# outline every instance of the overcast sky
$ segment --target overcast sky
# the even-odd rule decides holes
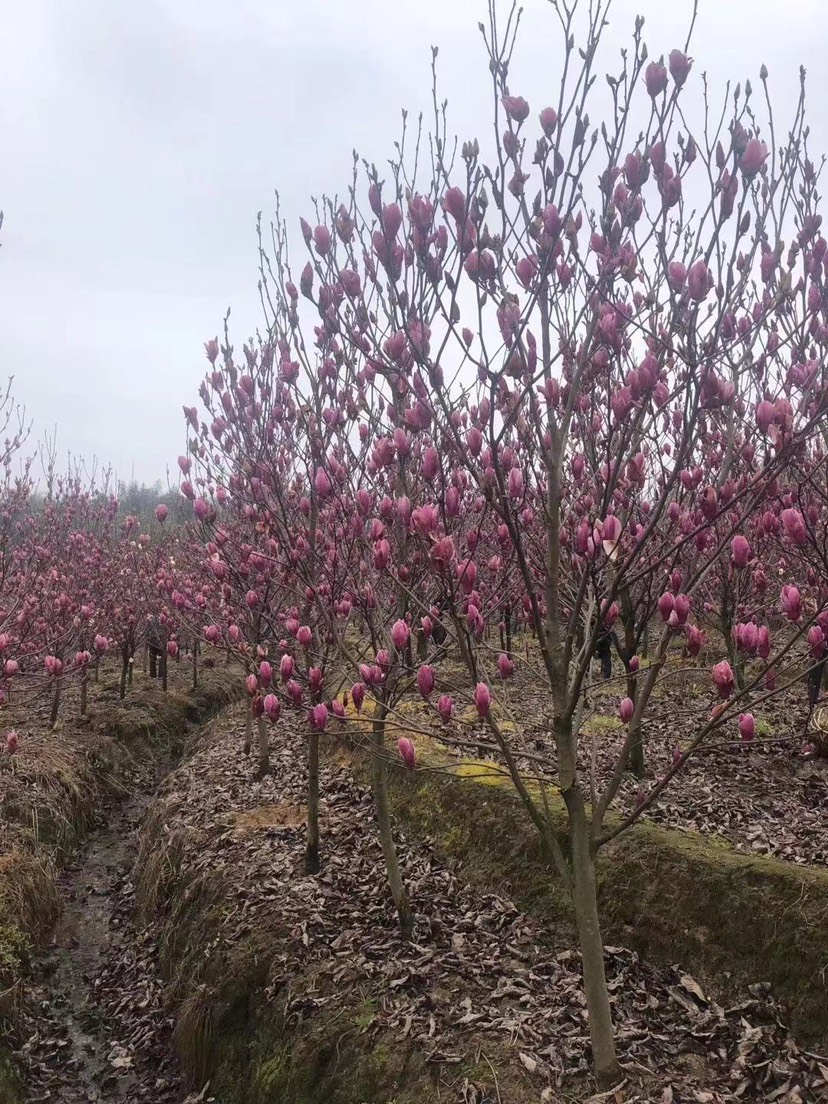
[[[15,375],[15,392],[41,433],[57,423],[61,449],[113,464],[122,478],[163,479],[184,441],[181,404],[194,404],[204,367],[202,341],[218,331],[227,305],[231,306],[237,347],[257,323],[255,213],[270,210],[277,186],[291,227],[312,210],[308,196],[347,187],[353,147],[378,163],[392,153],[402,106],[415,113],[429,102],[430,45],[438,44],[441,93],[449,98],[450,126],[464,138],[485,131],[490,110],[488,74],[476,23],[485,17],[485,0],[42,0],[4,0],[0,39],[0,114],[3,142],[0,206],[5,213],[0,252],[0,376]],[[769,67],[778,117],[788,119],[796,98],[798,65],[808,68],[814,153],[828,147],[824,105],[828,99],[828,9],[822,0],[702,0],[691,52],[697,61],[687,95],[699,92],[698,75],[704,68],[721,89],[728,76],[755,80],[762,61]],[[556,24],[545,0],[525,0],[523,43],[511,74],[511,92],[527,96],[534,111],[553,99],[557,73]],[[636,11],[646,16],[645,35],[652,57],[683,44],[692,7],[690,0],[615,0],[607,40],[611,48],[628,41]]]

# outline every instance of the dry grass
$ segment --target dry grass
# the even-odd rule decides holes
[[[253,809],[237,813],[233,816],[233,826],[237,835],[252,831],[281,828],[298,828],[305,825],[307,817],[306,807],[298,804],[284,802],[275,804],[260,806]]]

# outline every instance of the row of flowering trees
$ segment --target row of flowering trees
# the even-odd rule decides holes
[[[209,365],[197,407],[185,407],[189,447],[179,459],[182,494],[194,507],[191,527],[172,529],[160,504],[153,527],[121,516],[113,498],[86,490],[77,478],[50,482],[46,501],[33,508],[31,470],[17,464],[25,433],[12,434],[0,459],[0,655],[3,695],[48,691],[56,723],[66,679],[79,678],[83,710],[88,671],[105,650],[119,655],[123,695],[132,661],[144,642],[171,658],[194,636],[238,661],[249,694],[246,748],[266,775],[271,735],[291,715],[307,733],[307,871],[321,868],[320,742],[327,729],[355,711],[365,719],[378,823],[391,893],[406,935],[415,921],[395,848],[386,787],[388,729],[404,698],[418,697],[434,725],[411,722],[398,753],[413,768],[418,726],[460,743],[469,729],[498,756],[574,903],[596,1075],[611,1084],[618,1070],[596,897],[595,857],[651,807],[692,756],[724,731],[755,739],[755,710],[793,684],[805,685],[812,708],[821,700],[828,644],[828,245],[820,230],[819,173],[809,152],[803,93],[783,132],[771,112],[765,68],[758,97],[747,81],[695,127],[688,98],[699,81],[686,47],[652,61],[637,21],[630,48],[607,78],[610,105],[601,124],[590,120],[607,5],[551,5],[562,31],[561,75],[544,106],[525,101],[512,71],[517,19],[481,24],[495,107],[489,145],[451,143],[440,111],[430,139],[405,133],[383,179],[372,165],[356,171],[344,201],[323,199],[301,229],[304,253],[294,276],[280,214],[259,249],[265,333],[236,352],[228,331],[205,346]],[[647,729],[656,691],[676,653],[694,664],[706,690],[689,699],[673,762],[659,778],[647,773]],[[595,771],[598,738],[583,725],[597,664],[611,640],[622,667],[615,682],[620,731],[601,736],[613,758],[609,773]],[[509,684],[522,664],[543,692],[540,723],[552,734],[552,751],[530,755]],[[637,807],[608,817],[628,770],[642,778]],[[569,837],[562,842],[553,811],[564,803]]]
[[[58,723],[67,686],[73,681],[79,685],[79,713],[86,714],[90,678],[97,678],[100,661],[107,653],[119,657],[121,698],[125,695],[137,652],[149,642],[167,648],[171,656],[178,653],[177,633],[164,583],[183,531],[168,532],[164,525],[167,507],[160,505],[152,532],[142,531],[136,518],[120,511],[118,502],[106,489],[106,479],[99,488],[78,470],[64,477],[57,476],[47,443],[41,454],[46,457],[44,474],[36,479],[34,457],[26,458],[26,425],[8,392],[3,407],[7,430],[13,425],[17,431],[6,439],[0,484],[0,703],[32,704],[46,697],[51,727]],[[17,736],[5,742],[16,750]]]
[[[724,729],[755,737],[754,709],[805,674],[812,705],[820,698],[828,632],[828,480],[825,426],[828,422],[828,247],[821,233],[817,170],[808,152],[803,94],[784,133],[773,119],[762,69],[760,107],[749,82],[731,92],[722,112],[693,129],[683,106],[696,72],[685,49],[650,61],[637,23],[631,48],[608,78],[612,107],[601,126],[589,118],[605,11],[554,5],[563,30],[563,75],[540,110],[521,97],[511,70],[515,21],[500,36],[493,4],[483,33],[496,107],[487,154],[474,139],[454,149],[439,113],[429,145],[405,135],[384,179],[367,164],[342,202],[323,200],[301,228],[306,252],[296,280],[289,262],[287,230],[279,215],[259,253],[267,334],[236,353],[228,333],[206,346],[210,368],[201,388],[202,413],[188,409],[189,451],[179,462],[206,541],[197,600],[178,591],[176,605],[212,642],[234,650],[246,667],[252,714],[259,718],[259,769],[267,770],[267,724],[292,710],[302,719],[308,738],[308,870],[319,869],[319,735],[350,701],[370,719],[377,815],[392,893],[405,931],[413,919],[394,848],[385,789],[385,727],[404,694],[419,694],[450,739],[460,703],[473,707],[574,901],[596,1074],[609,1083],[618,1071],[596,898],[595,855],[644,813],[696,751]],[[647,722],[656,688],[676,648],[707,666],[709,692],[688,702],[688,720],[669,770],[644,784],[634,813],[606,819],[627,770],[645,775]],[[555,746],[530,783],[519,716],[510,716],[507,685],[521,659],[513,638],[521,627],[537,640],[536,676],[547,688],[543,719]],[[611,633],[623,666],[613,769],[602,783],[582,720],[597,653]],[[570,837],[562,844],[552,818],[553,787],[566,805]],[[399,753],[413,766],[414,741],[402,738]],[[441,672],[446,655],[453,659],[451,687]]]

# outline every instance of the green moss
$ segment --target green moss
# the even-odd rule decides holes
[[[725,996],[742,984],[767,980],[790,1007],[795,1028],[807,1037],[821,1039],[828,1035],[828,981],[825,976],[828,941],[828,870],[795,865],[769,857],[742,855],[724,841],[641,823],[602,850],[598,862],[599,898],[605,937],[631,946],[654,960],[686,962],[717,992]],[[438,773],[393,771],[389,779],[394,812],[414,833],[435,839],[444,852],[462,861],[466,878],[483,886],[507,888],[522,907],[539,915],[564,938],[572,940],[572,905],[518,800],[507,787],[482,785]],[[567,844],[566,813],[558,797],[550,801],[555,830],[562,843]]]

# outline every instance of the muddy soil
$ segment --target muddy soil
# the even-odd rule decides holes
[[[171,1023],[163,1012],[161,983],[157,974],[153,947],[131,923],[133,896],[131,873],[136,854],[138,828],[163,771],[157,768],[152,776],[135,777],[131,797],[102,811],[103,824],[86,842],[60,876],[65,909],[50,944],[34,962],[34,975],[25,998],[17,1058],[25,1080],[24,1101],[28,1104],[130,1104],[151,1100],[155,1104],[182,1104],[188,1095],[182,1090],[170,1043]],[[207,1098],[197,1093],[190,1100]]]

